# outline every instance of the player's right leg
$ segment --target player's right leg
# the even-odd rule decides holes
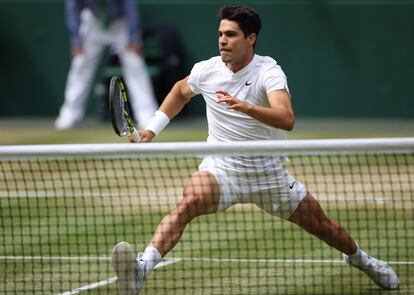
[[[142,257],[137,259],[132,246],[125,242],[121,242],[114,247],[112,257],[112,266],[118,277],[117,286],[119,294],[139,294],[149,273],[161,259],[164,256],[174,247],[181,237],[187,224],[197,217],[203,215],[217,212],[219,206],[220,194],[219,186],[216,179],[210,172],[204,171],[194,173],[190,180],[185,187],[182,200],[179,203],[160,223]]]
[[[182,200],[179,203],[168,215],[163,218],[156,230],[149,245],[159,250],[161,257],[165,255],[174,247],[181,237],[187,224],[197,217],[206,214],[216,213],[219,207],[220,193],[220,189],[216,179],[210,172],[205,171],[201,171],[193,174],[190,180],[185,186]]]
[[[112,254],[112,266],[117,275],[117,279],[116,283],[118,292],[119,295],[139,294],[139,293],[143,287],[145,278],[146,278],[148,272],[147,272],[145,264],[141,261],[137,259],[133,247],[129,243],[125,242],[119,242],[114,248]]]

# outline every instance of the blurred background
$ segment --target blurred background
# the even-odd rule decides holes
[[[253,6],[261,14],[263,25],[256,48],[257,54],[274,56],[287,75],[297,119],[296,129],[290,133],[290,138],[414,136],[414,96],[412,91],[414,72],[414,1],[383,0],[267,1],[230,1]],[[107,96],[108,78],[119,70],[110,53],[101,63],[88,102],[87,119],[74,129],[63,131],[54,130],[53,124],[63,100],[63,94],[70,61],[70,49],[63,0],[0,0],[0,103],[0,144],[102,142],[126,142],[113,134],[107,113]],[[136,2],[140,9],[141,20],[144,27],[144,54],[159,103],[175,81],[187,75],[195,62],[217,55],[217,27],[216,14],[219,8],[230,2],[218,0],[142,0]],[[206,136],[204,99],[197,96],[157,140],[163,141],[204,140]],[[171,46],[162,45],[167,40]]]

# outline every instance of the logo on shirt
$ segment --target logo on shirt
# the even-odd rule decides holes
[[[292,189],[295,184],[295,180],[290,186],[289,184],[289,188]]]
[[[249,83],[248,80],[247,82],[246,80],[245,86],[249,86],[255,82],[253,81]]]

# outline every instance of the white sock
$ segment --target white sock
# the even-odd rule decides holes
[[[367,265],[369,261],[369,257],[367,253],[360,249],[358,245],[358,248],[355,254],[349,256],[349,257],[353,264],[360,265],[358,266],[363,266]]]
[[[146,265],[147,275],[161,260],[161,255],[157,249],[151,246],[148,246],[145,250],[141,258],[145,263]]]

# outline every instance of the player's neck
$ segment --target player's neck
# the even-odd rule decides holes
[[[245,55],[245,57],[239,62],[231,63],[227,63],[225,64],[228,69],[234,73],[236,73],[241,70],[245,67],[251,62],[254,57],[254,52],[252,52],[250,53]]]

